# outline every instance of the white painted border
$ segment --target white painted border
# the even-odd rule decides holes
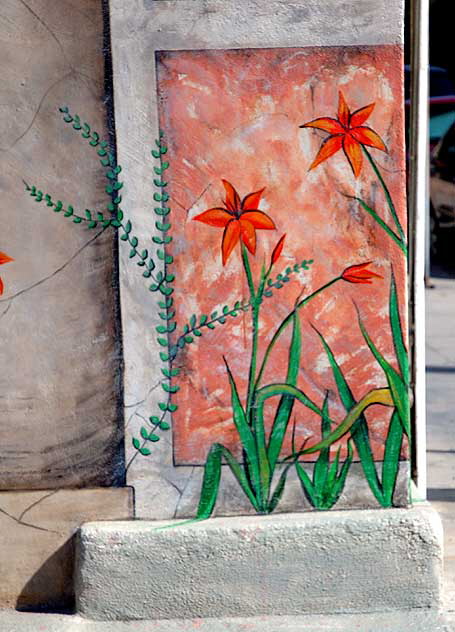
[[[425,295],[426,253],[427,245],[426,232],[429,221],[429,165],[428,146],[429,130],[428,126],[429,66],[429,0],[415,0],[412,4],[412,43],[411,124],[409,212],[413,219],[411,226],[414,231],[414,246],[412,262],[413,305],[411,319],[414,325],[414,337],[413,360],[415,426],[416,458],[416,468],[417,472],[415,500],[426,500],[427,488],[426,433],[425,315]]]

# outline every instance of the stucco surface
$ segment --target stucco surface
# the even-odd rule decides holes
[[[4,292],[0,299],[0,325],[2,368],[0,379],[0,489],[43,489],[90,485],[108,485],[122,480],[123,432],[117,413],[120,372],[119,344],[115,340],[115,318],[113,246],[115,235],[111,232],[87,231],[43,204],[38,204],[25,192],[24,181],[78,209],[105,207],[103,172],[94,150],[64,122],[58,108],[65,103],[104,136],[105,132],[103,33],[101,3],[90,0],[3,0],[0,19],[0,57],[2,61],[2,94],[0,110],[0,212],[1,222],[0,249],[15,260],[1,268]]]
[[[74,535],[79,525],[88,520],[128,519],[133,515],[133,497],[131,489],[98,489],[76,490],[47,490],[24,492],[0,492],[0,607],[58,609],[71,607],[74,599],[74,588],[72,579],[74,564]],[[0,629],[4,630],[0,616]]]
[[[86,524],[81,528],[77,545],[76,572],[76,610],[84,616],[98,620],[161,619],[232,616],[289,615],[342,612],[346,613],[438,607],[440,600],[440,579],[442,559],[442,530],[439,517],[428,505],[406,510],[357,511],[312,513],[304,517],[298,514],[235,518],[220,518],[162,529],[167,523],[142,521]]]
[[[188,0],[132,1],[127,5],[121,0],[113,0],[110,5],[118,154],[126,185],[124,205],[133,219],[139,239],[148,239],[155,229],[151,204],[152,194],[150,149],[158,133],[158,116],[155,56],[156,51],[323,46],[355,46],[398,45],[402,43],[403,5],[401,1],[361,1],[342,3],[332,0],[325,2],[295,0],[287,2],[254,0],[247,2],[216,0],[198,1]],[[120,277],[125,370],[125,396],[127,481],[136,489],[136,511],[138,516],[156,519],[193,515],[200,489],[201,468],[193,465],[175,467],[173,434],[163,434],[162,440],[150,446],[152,453],[149,457],[140,456],[131,446],[131,437],[136,437],[150,414],[154,414],[162,397],[159,387],[161,374],[157,359],[160,348],[154,337],[153,326],[161,323],[155,314],[155,298],[147,290],[144,281],[130,263],[127,249],[120,254]],[[223,472],[221,489],[216,511],[221,515],[245,510],[229,472]],[[352,471],[352,484],[347,492],[347,504],[361,500],[364,506],[378,506],[359,472]],[[280,510],[290,511],[302,497],[298,482],[290,480]],[[399,497],[406,498],[406,475],[399,482]],[[233,504],[233,493],[237,495],[237,505]],[[258,181],[258,188],[267,184]]]

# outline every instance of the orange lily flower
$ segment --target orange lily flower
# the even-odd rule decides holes
[[[328,117],[319,118],[299,126],[302,128],[307,127],[319,129],[331,134],[322,144],[317,155],[309,169],[313,169],[342,148],[356,178],[360,174],[363,160],[361,146],[364,145],[378,149],[382,151],[387,151],[385,144],[376,132],[363,124],[369,117],[375,106],[374,102],[351,113],[340,90],[337,119]]]
[[[0,265],[10,262],[15,261],[10,257],[2,252],[0,252]],[[2,280],[0,276],[0,295],[3,295],[4,285]]]
[[[382,276],[367,269],[367,268],[372,262],[370,261],[362,264],[354,265],[350,266],[344,270],[341,276],[342,279],[348,282],[353,283],[371,284],[373,278],[383,279]]]
[[[220,207],[211,208],[196,216],[192,219],[216,227],[224,228],[221,248],[222,252],[222,262],[224,266],[237,243],[241,239],[249,251],[254,255],[256,250],[256,229],[262,229],[271,230],[277,228],[269,216],[258,209],[261,196],[265,188],[248,194],[241,200],[235,188],[227,181],[223,179],[222,181],[226,194],[224,208]]]

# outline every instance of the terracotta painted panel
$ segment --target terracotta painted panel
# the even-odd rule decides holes
[[[332,351],[357,402],[372,390],[388,386],[387,374],[371,351],[360,328],[357,315],[385,361],[401,373],[388,315],[392,269],[397,285],[403,333],[406,329],[406,269],[402,70],[402,48],[394,46],[209,51],[165,51],[157,53],[160,124],[169,147],[168,187],[173,213],[173,246],[177,320],[193,325],[191,315],[222,313],[220,307],[250,302],[247,278],[242,265],[241,242],[253,250],[251,225],[248,221],[248,209],[258,209],[272,220],[276,229],[260,230],[260,220],[253,217],[257,241],[255,254],[248,253],[254,283],[258,286],[262,266],[268,269],[274,248],[285,233],[283,249],[270,274],[272,295],[263,297],[258,322],[256,377],[269,342],[294,305],[334,279],[339,279],[298,309],[302,346],[296,386],[321,410],[325,401],[334,427],[346,419],[346,409],[340,398],[329,358],[316,328]],[[203,464],[212,443],[220,442],[239,458],[242,452],[233,417],[226,362],[235,381],[241,401],[246,408],[252,341],[252,310],[237,310],[237,317],[214,323],[215,329],[200,328],[202,336],[182,349],[175,363],[181,367],[180,390],[172,399],[179,408],[173,414],[174,457],[177,464]],[[295,448],[316,443],[321,437],[321,416],[295,400],[280,454],[282,458],[292,454],[292,428],[295,424]],[[286,382],[292,325],[291,321],[272,349],[260,385]],[[393,407],[374,404],[364,410],[375,460],[382,460]],[[281,393],[264,401],[265,430],[268,437]],[[247,199],[243,208],[226,195],[223,179],[233,184],[241,199],[249,193],[263,190],[260,196]],[[225,241],[225,266],[222,261],[222,241],[227,222],[235,244],[229,255],[229,232]],[[348,432],[340,439],[342,460],[347,454]],[[369,262],[368,266],[343,275],[347,268]],[[317,453],[301,455],[303,461],[318,458]],[[200,214],[212,208],[225,209],[205,216]],[[319,118],[332,119],[300,127]],[[293,269],[305,260],[307,269]]]

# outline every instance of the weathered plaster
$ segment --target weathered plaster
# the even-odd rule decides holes
[[[133,493],[130,487],[117,489],[48,490],[28,492],[0,492],[0,607],[39,608],[54,608],[71,607],[74,596],[74,589],[72,579],[74,560],[74,547],[73,536],[80,524],[89,520],[125,519],[133,516]]]
[[[277,0],[239,2],[235,0],[162,0],[154,2],[111,0],[110,7],[118,159],[124,170],[125,191],[124,206],[133,218],[138,236],[146,238],[154,232],[151,147],[158,134],[156,94],[155,50],[318,46],[402,44],[403,4],[401,0],[362,1],[343,3],[333,0],[324,2],[299,0],[284,2]],[[124,340],[125,378],[127,481],[136,488],[136,516],[159,519],[192,514],[200,486],[202,467],[174,467],[171,433],[165,434],[160,442],[151,446],[152,454],[148,457],[137,456],[131,445],[131,436],[137,436],[143,421],[138,414],[146,418],[155,410],[162,393],[155,387],[160,378],[160,369],[156,362],[160,350],[154,336],[155,297],[146,290],[146,283],[128,263],[128,251],[122,248],[120,276]],[[365,504],[376,506],[364,480],[352,469],[345,499],[349,507],[349,493],[363,497]],[[233,489],[229,472],[223,472],[223,483],[217,507],[220,514],[233,512],[230,493]],[[301,504],[301,491],[291,475],[280,509],[284,511],[296,506],[289,499],[298,497]],[[399,485],[399,494],[407,494],[404,476]]]
[[[161,529],[166,523],[142,521],[86,524],[82,527],[78,540],[76,570],[76,609],[82,616],[100,620],[163,619],[206,617],[277,615],[368,612],[437,607],[440,600],[440,578],[442,559],[442,527],[437,513],[427,505],[410,509],[311,513],[303,520],[300,514],[215,519]]]
[[[114,232],[83,229],[26,194],[23,180],[80,209],[106,207],[103,172],[95,153],[79,135],[63,122],[58,107],[67,104],[103,136],[105,132],[103,34],[101,2],[67,0],[3,0],[0,21],[0,57],[2,61],[2,102],[0,108],[0,211],[2,226],[0,249],[15,259],[1,270],[5,289],[0,299],[0,330],[3,368],[0,378],[0,489],[35,489],[119,483],[123,476],[123,431],[117,414],[120,385],[120,346],[116,339],[114,273]]]

